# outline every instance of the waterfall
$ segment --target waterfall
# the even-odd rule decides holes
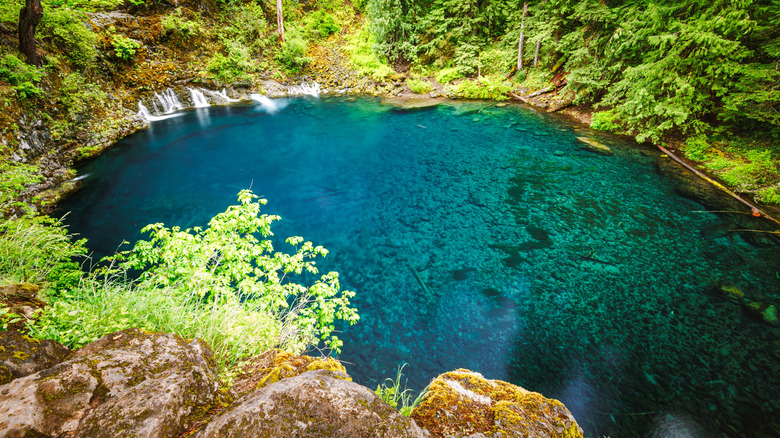
[[[214,92],[217,94],[223,97],[226,101],[230,103],[239,101],[239,99],[233,99],[229,97],[228,96],[225,88],[224,87],[220,94],[220,92]]]
[[[154,95],[155,97],[162,107],[161,112],[165,114],[171,113],[175,111],[183,109],[183,105],[181,104],[172,88],[168,88],[159,95],[155,90]],[[155,109],[158,110],[157,105],[155,101]]]
[[[200,89],[190,88],[191,95],[194,108],[202,108],[211,106],[204,94]]]
[[[310,84],[303,81],[300,85],[294,86],[288,86],[287,89],[288,94],[293,95],[308,95],[318,97],[322,91],[320,86],[317,82],[313,81]]]
[[[138,104],[139,108],[138,115],[148,122],[157,121],[179,116],[181,114],[174,114],[163,116],[156,116],[152,115],[148,108],[141,102],[139,100]]]
[[[263,95],[254,93],[250,95],[251,99],[261,104],[261,105],[266,111],[270,113],[276,113],[279,109],[278,105],[271,99]]]

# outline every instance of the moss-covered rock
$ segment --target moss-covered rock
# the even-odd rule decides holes
[[[420,404],[412,413],[412,418],[423,428],[429,431],[433,437],[465,437],[481,434],[486,437],[541,437],[568,438],[583,437],[583,432],[571,414],[561,402],[546,398],[542,395],[502,381],[485,379],[482,375],[468,370],[460,369],[437,376],[430,385],[428,392]]]
[[[193,438],[264,437],[309,438],[322,437],[345,438],[380,438],[411,437],[422,438],[427,435],[409,418],[401,415],[367,388],[349,381],[348,376],[342,372],[322,369],[308,372],[273,383],[247,394],[193,436]]]
[[[70,350],[56,341],[48,340],[41,341],[27,336],[16,330],[0,331],[0,385],[6,384],[15,379],[26,376],[51,367],[63,361],[70,354]]]
[[[130,329],[111,334],[75,352],[68,360],[48,369],[13,381],[0,387],[0,437],[25,436],[124,437],[169,437],[181,434],[191,419],[202,414],[217,397],[216,367],[211,350],[201,340],[187,341],[176,335]]]
[[[242,368],[230,390],[234,396],[239,397],[249,392],[279,381],[283,379],[293,377],[308,371],[325,370],[340,372],[346,375],[346,370],[343,365],[333,358],[316,358],[304,355],[294,355],[281,350],[270,350],[248,361]],[[352,380],[347,376],[347,380]]]

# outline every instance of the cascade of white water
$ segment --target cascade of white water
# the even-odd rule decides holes
[[[168,88],[160,94],[156,92],[153,94],[162,107],[162,113],[167,114],[171,113],[175,111],[183,109],[183,105],[181,104],[172,88]],[[157,106],[155,103],[155,107]]]
[[[190,88],[191,95],[194,108],[203,108],[211,106],[204,94],[200,89]]]
[[[318,97],[322,91],[320,86],[317,82],[313,81],[310,84],[303,81],[300,85],[294,86],[288,86],[287,89],[288,94],[293,95],[308,95]]]
[[[237,102],[240,100],[238,99],[234,99],[230,98],[227,94],[226,88],[222,88],[224,89],[220,92],[214,92],[216,93],[224,98],[228,103]]]
[[[138,104],[139,110],[137,114],[148,122],[157,121],[179,116],[180,114],[174,114],[162,116],[156,116],[152,115],[148,108],[141,102],[139,100]]]
[[[278,111],[279,107],[276,102],[269,98],[263,95],[254,93],[250,95],[251,99],[261,104],[261,105],[266,111],[270,113],[274,113]]]

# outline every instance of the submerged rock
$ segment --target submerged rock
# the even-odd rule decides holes
[[[572,415],[560,401],[546,398],[542,395],[502,381],[485,379],[483,375],[462,369],[437,376],[431,383],[428,392],[420,404],[412,413],[412,418],[435,437],[528,437],[562,437],[568,438],[583,437],[583,432]]]
[[[762,302],[745,302],[745,309],[749,315],[758,320],[774,326],[780,326],[780,319],[778,319],[778,313],[775,305]]]
[[[136,329],[130,329],[108,335],[75,352],[70,359],[46,370],[13,381],[0,387],[0,437],[44,436],[107,437],[172,437],[182,433],[190,418],[204,410],[214,401],[217,393],[216,367],[209,347],[201,340],[187,341],[176,335],[146,332]]]
[[[210,421],[206,427],[195,434],[192,438],[263,437],[286,437],[381,438],[408,437],[422,438],[427,435],[409,418],[401,415],[367,388],[351,382],[344,372],[325,370],[315,370],[282,380],[245,395],[220,415]]]
[[[733,302],[738,303],[742,301],[745,297],[745,293],[737,286],[728,282],[720,281],[713,287],[712,292],[717,296]]]
[[[606,156],[611,156],[615,153],[607,146],[595,140],[591,139],[587,137],[577,137],[577,141],[578,140],[585,145],[583,149],[587,151]]]
[[[51,367],[63,361],[70,354],[70,350],[54,340],[41,341],[27,336],[16,330],[9,331],[0,331],[0,385],[8,383],[15,379],[29,375]]]

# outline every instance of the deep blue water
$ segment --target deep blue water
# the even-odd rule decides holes
[[[495,107],[488,103],[448,103],[428,111],[402,112],[373,99],[304,98],[276,101],[281,110],[271,114],[258,104],[185,111],[182,116],[152,123],[150,129],[128,137],[80,170],[86,177],[84,189],[61,206],[71,230],[89,239],[89,246],[98,256],[114,252],[122,240],[135,241],[142,226],[155,222],[184,227],[201,226],[236,200],[237,191],[248,187],[269,201],[264,212],[282,215],[274,230],[277,236],[299,235],[331,250],[320,268],[340,271],[343,287],[355,291],[361,323],[344,329],[342,358],[355,381],[374,387],[404,362],[410,386],[420,388],[440,372],[465,367],[491,378],[507,380],[565,402],[589,436],[780,436],[780,334],[777,329],[748,317],[738,306],[706,292],[718,278],[738,284],[751,299],[780,304],[780,244],[765,235],[730,231],[735,228],[767,228],[744,215],[700,213],[715,207],[680,195],[678,173],[655,151],[583,129],[519,106]],[[582,149],[577,136],[598,138],[615,150],[615,156],[600,156]]]

